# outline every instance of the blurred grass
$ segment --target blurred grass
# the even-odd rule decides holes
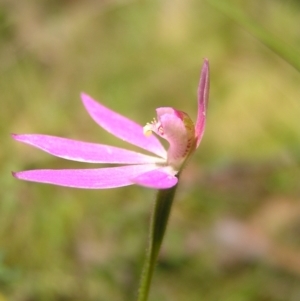
[[[229,1],[209,0],[207,2],[235,21],[240,25],[241,25],[247,30],[255,37],[266,46],[276,54],[287,62],[291,64],[296,70],[300,71],[300,65],[299,58],[300,54],[299,50],[292,45],[287,43],[280,37],[275,37],[272,33],[268,31],[258,22],[256,22],[250,18],[239,9]],[[255,9],[264,7],[257,7],[257,5]]]
[[[198,151],[184,173],[155,277],[150,300],[294,301],[300,299],[299,224],[300,130],[299,73],[284,60],[264,46],[238,24],[203,1],[190,0],[180,1],[31,1],[3,0],[0,5],[0,45],[1,137],[0,160],[1,180],[0,205],[0,300],[134,300],[146,244],[149,214],[152,207],[154,191],[133,187],[102,191],[85,191],[15,181],[9,171],[33,168],[79,168],[87,165],[57,159],[32,148],[12,142],[8,133],[43,133],[128,147],[96,126],[84,110],[78,93],[85,91],[103,103],[142,124],[151,120],[158,106],[172,106],[185,111],[196,118],[196,90],[203,57],[209,57],[211,64],[211,93],[206,134]],[[264,0],[251,2],[227,1],[229,7],[241,9],[254,22],[285,42],[281,47],[299,49],[299,5],[297,1]]]

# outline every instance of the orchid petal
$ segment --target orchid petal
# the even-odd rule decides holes
[[[134,178],[132,178],[132,181],[136,184],[147,187],[151,188],[160,189],[166,189],[172,187],[176,185],[178,181],[178,178],[171,173],[168,169],[168,167],[164,167],[166,168],[155,169],[141,174]]]
[[[145,164],[143,165],[132,165],[116,167],[95,169],[85,169],[45,170],[30,170],[13,173],[13,176],[19,179],[30,181],[77,188],[92,189],[103,189],[126,186],[134,184],[130,179],[137,177],[142,174],[158,168],[153,164]]]
[[[97,123],[107,131],[110,133],[123,140],[139,147],[155,154],[164,158],[166,158],[166,151],[160,142],[155,136],[147,137],[143,134],[143,127],[131,120],[109,109],[95,101],[91,97],[86,94],[82,93],[81,96],[83,102],[86,109],[90,115],[94,120]]]
[[[199,84],[198,87],[198,114],[195,129],[197,140],[196,148],[199,144],[202,138],[204,132],[206,120],[206,111],[208,103],[209,93],[209,87],[210,83],[209,78],[209,60],[205,59],[202,67]]]
[[[90,143],[53,136],[36,134],[14,135],[11,136],[16,140],[36,147],[55,156],[70,160],[93,163],[131,164],[141,164],[160,163],[164,162],[164,159],[145,155],[124,149],[106,145]]]

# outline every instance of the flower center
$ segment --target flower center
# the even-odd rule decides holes
[[[181,111],[176,110],[172,108],[164,107],[166,108],[157,108],[157,121],[155,118],[151,123],[147,123],[144,129],[144,134],[147,136],[151,135],[152,131],[169,142],[170,146],[168,150],[167,160],[167,164],[171,166],[178,172],[182,168],[183,164],[189,156],[195,149],[196,142],[195,133],[195,129],[194,124],[190,118],[187,114]]]

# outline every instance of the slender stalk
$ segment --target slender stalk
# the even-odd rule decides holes
[[[158,191],[157,196],[155,203],[153,212],[151,218],[150,231],[149,240],[149,244],[147,252],[142,275],[140,284],[138,297],[138,301],[147,301],[151,284],[151,282],[155,266],[160,249],[162,243],[166,228],[171,209],[177,186],[177,185],[171,188]]]

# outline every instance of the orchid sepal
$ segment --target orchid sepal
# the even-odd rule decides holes
[[[196,147],[198,147],[200,143],[204,133],[206,122],[206,113],[208,105],[209,96],[210,84],[210,70],[209,63],[208,59],[204,59],[204,62],[201,70],[200,77],[197,94],[198,96],[198,110],[196,124],[195,128],[197,143],[196,142]]]

